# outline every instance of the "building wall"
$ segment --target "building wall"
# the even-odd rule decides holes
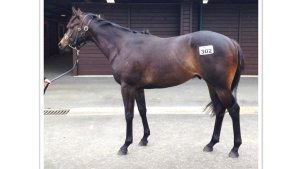
[[[157,4],[77,4],[83,11],[89,11],[104,16],[105,19],[137,31],[150,30],[151,34],[156,35],[161,37],[165,37],[176,36],[180,34],[180,4],[165,4],[163,5],[155,3]],[[105,55],[98,49],[94,43],[89,43],[80,50],[80,61],[78,65],[78,69],[76,70],[75,74],[80,75],[87,75],[112,74],[111,67]],[[77,57],[74,51],[74,59]]]
[[[248,5],[246,6],[240,6],[240,26],[239,37],[239,41],[238,41],[242,48],[245,56],[245,74],[256,75],[258,74],[258,9],[257,5]]]
[[[225,35],[237,41],[240,45],[242,47],[245,58],[245,69],[243,74],[254,75],[258,75],[258,9],[257,5],[246,4],[240,5],[212,4],[214,5],[203,5],[203,20],[202,26],[203,30],[209,30],[217,32]]]
[[[82,3],[78,5],[82,10],[100,14],[106,19],[131,29],[140,31],[148,28],[152,34],[163,37],[175,36],[201,30],[209,30],[218,32],[227,36],[239,42],[244,52],[245,58],[245,70],[243,74],[257,75],[258,71],[258,8],[257,4],[208,4],[201,6],[198,1],[193,1],[185,0],[179,3],[157,4],[159,3],[145,4],[88,4]],[[106,58],[98,48],[92,43],[90,43],[81,49],[79,66],[75,74],[80,75],[90,75],[111,74],[111,68]],[[76,57],[74,51],[74,59]]]
[[[50,57],[58,53],[58,49],[57,45],[58,43],[58,39],[56,38],[58,35],[58,26],[57,22],[47,19],[45,19],[44,24],[44,54],[46,58]]]

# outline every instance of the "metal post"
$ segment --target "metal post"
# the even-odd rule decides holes
[[[199,30],[202,30],[202,26],[203,12],[202,13],[203,9],[203,0],[200,0],[199,7],[199,11],[200,9],[199,14]]]

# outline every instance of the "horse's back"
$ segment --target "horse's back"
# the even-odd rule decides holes
[[[218,50],[223,50],[222,46],[223,48],[224,46],[229,47],[234,47],[233,44],[232,39],[222,34],[216,32],[208,31],[199,31],[197,32],[196,32],[189,34],[191,37],[191,39],[192,45],[197,46],[201,46],[212,45],[216,48],[221,48]]]

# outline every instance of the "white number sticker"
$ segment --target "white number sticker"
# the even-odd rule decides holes
[[[209,46],[199,46],[199,53],[200,55],[204,55],[213,54],[214,53],[214,49],[212,45],[207,45]]]

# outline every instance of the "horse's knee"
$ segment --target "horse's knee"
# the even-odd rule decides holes
[[[135,115],[131,112],[125,112],[125,117],[126,121],[132,121],[134,116]]]

